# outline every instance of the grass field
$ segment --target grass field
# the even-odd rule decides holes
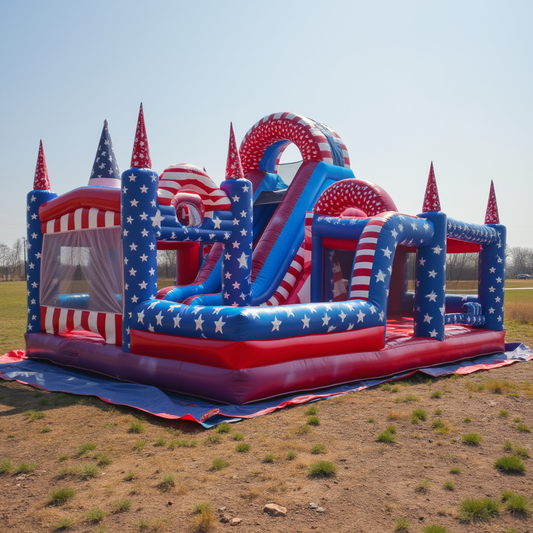
[[[522,363],[466,376],[454,375],[433,380],[419,373],[411,378],[316,403],[296,406],[256,418],[205,430],[197,424],[154,417],[126,407],[110,405],[96,398],[45,392],[16,382],[0,381],[0,494],[9,496],[0,498],[0,530],[12,533],[124,533],[204,533],[231,530],[260,533],[349,533],[388,532],[419,533],[524,532],[533,530],[533,497],[530,473],[533,420],[533,363]],[[0,284],[0,352],[24,347],[25,311],[25,284],[16,282]],[[515,317],[506,323],[509,341],[520,340],[533,345],[530,309],[533,291],[522,288],[506,292],[506,313]],[[270,516],[264,507],[272,502],[286,508],[286,517]]]
[[[26,325],[26,284],[22,282],[2,282],[0,286],[0,354],[17,349],[24,349],[24,341],[23,337]],[[505,287],[513,290],[506,291],[505,297],[505,326],[507,330],[507,342],[523,342],[528,345],[533,345],[533,280],[508,280]],[[475,292],[474,288],[476,282],[466,281],[457,285],[457,292]]]

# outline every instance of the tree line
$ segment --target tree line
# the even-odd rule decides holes
[[[25,278],[24,253],[25,239],[20,238],[10,247],[4,244],[0,244],[0,281],[22,280]],[[467,254],[449,254],[447,259],[446,280],[473,280],[478,278],[478,254],[471,253]],[[506,251],[506,278],[515,278],[520,274],[533,275],[533,249],[522,247],[509,247]],[[176,252],[171,250],[158,251],[158,276],[165,278],[174,278],[176,274]],[[409,273],[414,267],[414,259],[410,259],[411,266]],[[414,257],[414,253],[409,255]]]

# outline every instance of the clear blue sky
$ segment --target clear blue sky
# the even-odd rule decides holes
[[[39,140],[43,140],[52,187],[59,194],[88,183],[103,123],[107,118],[121,172],[129,167],[139,103],[143,102],[153,166],[159,173],[172,164],[185,162],[204,167],[218,184],[224,177],[229,125],[232,120],[238,143],[255,121],[272,112],[293,111],[325,123],[338,132],[348,147],[355,175],[384,187],[403,213],[418,214],[421,210],[430,161],[434,162],[442,209],[452,218],[482,224],[491,180],[495,183],[501,222],[508,226],[508,245],[533,248],[533,1],[361,1],[355,0],[182,1],[94,0],[90,2],[21,0],[0,2],[0,162],[0,243],[8,244],[25,235],[25,198],[33,183]]]

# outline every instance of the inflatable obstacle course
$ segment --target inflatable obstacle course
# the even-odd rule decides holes
[[[383,188],[353,176],[346,146],[331,128],[296,114],[278,113],[265,117],[250,129],[238,150],[231,127],[226,176],[219,188],[201,168],[185,164],[168,167],[160,176],[152,169],[143,112],[141,105],[130,169],[122,173],[121,183],[106,122],[89,185],[58,196],[51,192],[41,144],[33,191],[28,194],[28,235],[29,249],[27,356],[228,403],[241,404],[274,396],[387,375],[504,351],[503,315],[505,227],[499,224],[495,195],[492,184],[485,223],[477,225],[454,220],[441,211],[432,164],[421,214],[403,215]],[[478,295],[446,294],[446,258],[449,253],[479,253]],[[175,250],[178,259],[177,284],[157,291],[157,250]],[[282,152],[291,142],[299,148],[303,161],[291,182],[285,184],[278,172]],[[414,285],[410,290],[406,274],[409,260],[415,265]]]

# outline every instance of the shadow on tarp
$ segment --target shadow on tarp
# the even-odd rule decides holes
[[[354,382],[325,388],[305,394],[301,393],[283,396],[243,405],[232,405],[222,404],[168,391],[164,391],[152,386],[125,382],[90,372],[58,366],[53,363],[26,359],[25,352],[19,350],[0,356],[0,379],[13,380],[48,391],[69,393],[79,395],[95,396],[107,403],[132,407],[161,418],[194,421],[207,428],[213,427],[225,421],[231,422],[266,414],[280,408],[328,398],[365,389],[385,382],[404,378],[412,375],[419,371],[434,377],[452,374],[464,374],[506,366],[514,363],[533,359],[533,350],[523,344],[511,343],[506,345],[506,352],[460,361],[456,363],[420,369],[384,378]]]

